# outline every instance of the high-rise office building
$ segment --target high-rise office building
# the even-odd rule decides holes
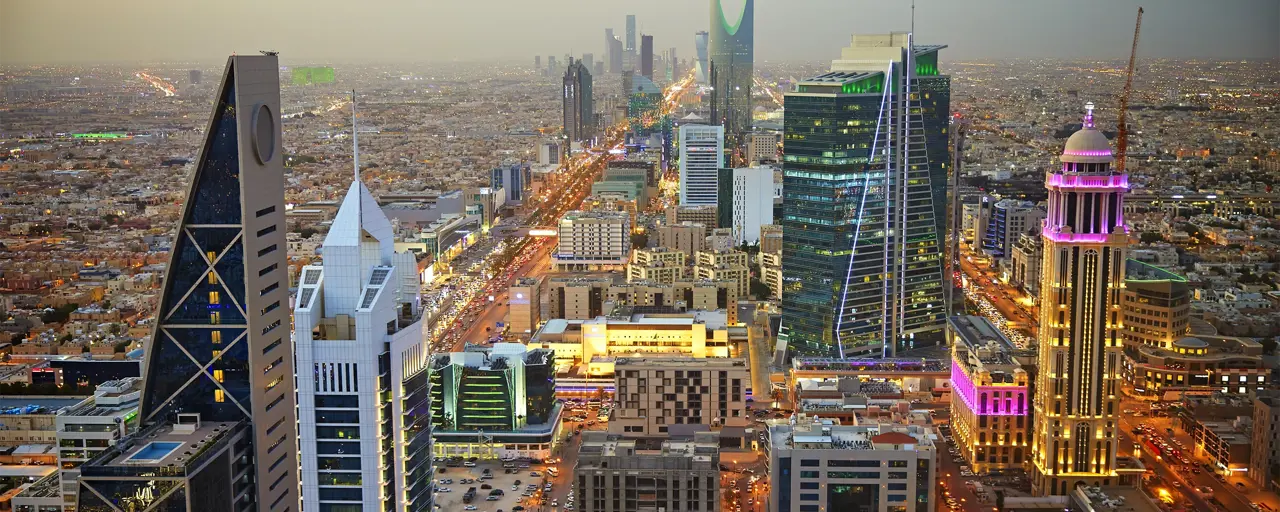
[[[583,141],[591,139],[594,135],[594,108],[592,94],[592,78],[591,73],[582,61],[570,61],[563,80],[563,102],[564,130],[569,141]]]
[[[932,186],[935,224],[938,233],[945,233],[948,173],[951,162],[949,130],[950,116],[950,76],[941,74],[938,65],[938,51],[924,51],[914,60],[916,71],[916,91],[920,93],[919,103],[926,136],[925,144],[930,171],[930,179]],[[887,34],[856,34],[852,36],[850,46],[841,49],[841,59],[832,61],[831,71],[859,71],[866,72],[883,71],[887,60],[901,59],[901,48],[907,48],[911,36],[903,31]]]
[[[366,187],[357,180],[352,182],[323,243],[323,263],[302,267],[294,313],[299,412],[302,493],[304,503],[316,503],[320,509],[383,509],[403,512],[432,510],[430,403],[427,375],[428,349],[425,343],[415,253],[395,252],[393,228]]]
[[[680,175],[680,204],[689,206],[708,205],[717,205],[717,191],[718,171],[723,165],[725,130],[723,126],[693,125],[683,125],[679,127]]]
[[[230,56],[176,232],[145,361],[145,383],[138,414],[142,430],[81,466],[79,510],[144,509],[182,511],[299,510],[294,369],[288,298],[283,165],[280,123],[279,64],[275,55]]]
[[[590,71],[594,71],[595,67],[594,54],[590,53],[584,53],[582,57],[581,61],[586,68]]]
[[[726,136],[732,141],[730,147],[736,147],[740,137],[751,129],[752,123],[751,114],[752,110],[751,89],[753,78],[754,14],[754,0],[744,0],[741,11],[726,13],[721,0],[710,0],[711,24],[709,38],[709,71],[712,88],[711,95],[711,122],[725,127]]]
[[[1047,174],[1048,212],[1041,235],[1045,244],[1040,303],[1038,370],[1034,403],[1033,492],[1038,495],[1065,495],[1078,484],[1107,485],[1116,479],[1116,459],[1120,431],[1119,418],[1122,346],[1121,296],[1123,292],[1128,236],[1123,217],[1123,196],[1128,187],[1128,177],[1112,169],[1113,153],[1106,137],[1094,125],[1092,104],[1088,105],[1083,127],[1067,140],[1059,167]]]
[[[717,207],[718,226],[731,228],[734,239],[737,244],[747,243],[754,244],[758,242],[761,226],[772,224],[773,220],[774,174],[772,167],[751,167],[747,168],[720,168],[718,180]]]
[[[555,56],[548,56],[547,65],[547,72],[550,76],[554,76],[558,72],[558,68]]]
[[[626,16],[625,51],[636,51],[636,16],[632,14],[628,14]]]
[[[638,449],[636,440],[623,440],[621,436],[600,432],[583,432],[571,481],[574,489],[582,497],[580,512],[696,511],[717,512],[722,511],[720,476],[720,449],[718,433],[690,431],[693,440],[665,440],[657,450]]]
[[[925,128],[919,108],[916,58],[939,50],[939,45],[897,49],[898,55],[883,62],[884,68],[876,72],[833,72],[799,82],[796,93],[789,93],[785,123],[783,254],[785,284],[783,298],[784,325],[790,346],[798,352],[838,356],[894,356],[898,351],[941,341],[945,325],[939,236],[934,221]]]
[[[709,35],[707,31],[700,31],[695,33],[695,46],[696,56],[695,65],[696,69],[695,74],[695,79],[697,83],[702,84],[708,83],[708,71],[707,69],[709,60],[708,53],[708,49]]]
[[[542,69],[541,60],[541,56],[535,56],[535,70],[540,70]]]
[[[666,77],[668,81],[679,79],[681,70],[676,48],[673,47],[668,50],[667,57],[667,67],[668,73]]]
[[[594,76],[603,76],[605,72],[604,62],[600,61],[594,62],[593,72]],[[598,130],[602,131],[605,127],[599,126],[600,119],[597,115],[596,119],[597,125]]]
[[[201,84],[202,74],[201,70],[189,70],[189,84]]]
[[[622,41],[612,34],[612,29],[608,29],[606,40],[606,46],[608,57],[608,71],[613,74],[617,74],[623,72],[623,57],[624,53]]]
[[[641,35],[640,60],[640,70],[642,75],[652,80],[653,78],[654,59],[653,50],[653,36],[649,35]]]

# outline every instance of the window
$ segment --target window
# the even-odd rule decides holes
[[[264,216],[275,212],[277,208],[273,205],[263,209],[258,210],[256,213],[256,217],[260,218]]]
[[[210,324],[217,325],[221,323],[221,316],[220,312],[214,311],[210,313]]]
[[[216,273],[210,271],[207,275],[207,284],[214,285],[218,284],[218,279]]]
[[[270,332],[281,325],[281,320],[277,320],[266,327],[262,329],[262,334],[264,335]]]
[[[217,330],[212,330],[214,331],[210,331],[211,341],[214,344],[221,344],[222,340],[221,331]]]
[[[356,426],[345,426],[341,427],[333,426],[318,426],[316,429],[316,435],[317,439],[342,439],[346,440],[355,439],[360,439],[360,429]]]
[[[273,291],[279,288],[279,282],[274,282],[269,285],[260,291],[260,296],[264,296]]]
[[[261,310],[261,314],[265,315],[276,309],[280,306],[280,301],[276,301]]]
[[[268,435],[272,433],[283,424],[283,418],[282,418],[278,420],[272,425],[272,426],[268,428],[266,432]]]
[[[271,225],[257,231],[257,237],[261,237],[271,233],[275,232],[277,229],[276,225]]]
[[[817,482],[800,482],[800,489],[811,490],[816,490],[820,488],[820,484]]]
[[[282,382],[284,377],[283,376],[279,376],[274,379],[266,385],[266,390],[271,390]]]
[[[269,467],[268,471],[272,471],[278,467],[286,458],[288,454],[283,454]]]
[[[273,264],[269,265],[258,272],[260,277],[261,277],[272,272],[278,268],[277,264]]]
[[[801,459],[801,466],[806,467],[818,467],[820,464],[820,460],[806,459]]]
[[[261,249],[257,253],[259,257],[262,257],[273,252],[277,250],[277,244],[273,244],[265,248]]]
[[[819,471],[800,471],[800,478],[819,478]]]
[[[218,305],[220,302],[220,293],[216,291],[208,291],[209,304],[214,305]]]
[[[315,408],[358,408],[359,404],[358,395],[315,395]]]
[[[220,389],[214,389],[214,401],[217,403],[221,403],[225,402],[225,394],[224,390]]]
[[[224,371],[220,369],[215,369],[217,370],[213,370],[213,377],[215,381],[220,383],[224,382]]]
[[[278,339],[267,346],[262,350],[264,355],[268,353],[276,348],[282,344],[282,339]]]
[[[208,251],[206,252],[206,256],[207,260],[211,263],[214,262],[217,258],[217,253],[214,251]]]
[[[266,406],[266,410],[269,411],[281,402],[285,398],[285,394],[283,393]]]
[[[264,368],[263,373],[265,374],[271,371],[275,367],[283,363],[283,357],[279,357]]]
[[[800,501],[819,501],[819,493],[802,493],[798,496]]]

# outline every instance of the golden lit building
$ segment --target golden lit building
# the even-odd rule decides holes
[[[1254,396],[1258,390],[1271,385],[1271,371],[1262,359],[1263,346],[1252,339],[1220,336],[1181,337],[1167,347],[1126,343],[1123,362],[1125,377],[1137,395],[1163,396],[1167,399],[1178,400],[1177,392],[1185,391],[1214,391],[1229,395]]]
[[[1030,431],[1031,396],[1028,390],[1030,377],[1016,356],[1030,357],[1030,353],[1021,354],[1008,339],[991,322],[980,316],[955,316],[948,321],[953,341],[952,364],[951,422],[957,447],[976,473],[1021,468],[1030,455]]]
[[[613,357],[634,356],[652,354],[679,355],[698,358],[722,358],[731,356],[730,332],[727,313],[722,311],[699,311],[685,313],[663,314],[635,314],[599,317],[587,320],[548,320],[528,344],[554,350],[557,363],[582,363],[588,365],[587,372],[592,375],[608,375],[613,373]]]
[[[770,298],[780,300],[782,296],[782,291],[783,281],[782,276],[781,253],[770,253],[761,251],[759,255],[761,270],[761,279],[764,284],[769,287],[771,291]]]
[[[736,250],[722,250],[720,251],[698,251],[695,256],[694,277],[700,279],[731,281],[737,285],[736,295],[742,296],[747,294],[749,287],[750,271],[748,265],[748,253]]]
[[[509,321],[510,333],[524,340],[533,333],[541,322],[541,307],[542,277],[521,277],[509,289]]]
[[[1124,327],[1122,334],[1126,345],[1133,344],[1169,348],[1178,340],[1189,333],[1190,323],[1190,290],[1186,279],[1169,271],[1131,259],[1126,261],[1125,288],[1121,296],[1121,308]]]
[[[627,282],[641,281],[652,281],[667,284],[671,284],[685,277],[686,263],[686,256],[684,252],[666,247],[647,248],[634,251],[631,262],[628,266]]]

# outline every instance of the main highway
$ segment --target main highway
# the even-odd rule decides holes
[[[429,340],[432,351],[438,353],[459,348],[469,341],[477,341],[488,335],[484,328],[494,326],[507,309],[505,300],[497,300],[515,279],[536,271],[546,271],[547,255],[554,245],[552,238],[525,235],[508,238],[493,252],[487,255],[467,275],[484,276],[483,284],[461,283],[431,331]],[[592,149],[569,156],[557,171],[555,185],[547,187],[548,193],[532,199],[533,209],[523,221],[525,227],[556,226],[563,215],[578,208],[589,194],[591,183],[600,177],[609,161],[620,158],[610,151],[621,149],[630,124],[625,122],[610,128]],[[664,98],[660,108],[661,115],[671,115],[689,89],[694,77],[691,73],[683,79],[668,86],[664,91]]]

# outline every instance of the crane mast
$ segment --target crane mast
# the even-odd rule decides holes
[[[1128,138],[1127,115],[1132,88],[1135,63],[1143,13],[1143,8],[1139,6],[1132,45],[1126,75],[1126,81],[1121,95],[1118,119],[1117,146],[1117,163],[1116,168],[1118,173],[1124,173],[1126,168]]]

